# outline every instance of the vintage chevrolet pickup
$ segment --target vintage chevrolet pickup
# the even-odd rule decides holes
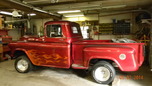
[[[142,65],[144,58],[144,44],[142,43],[115,43],[110,41],[112,40],[84,40],[82,36],[79,24],[73,22],[65,21],[50,21],[45,23],[44,36],[38,37],[31,37],[25,36],[20,39],[20,41],[11,43],[10,42],[9,46],[11,49],[11,56],[15,58],[16,58],[15,63],[15,68],[18,72],[22,73],[26,73],[33,69],[33,66],[44,66],[49,67],[64,68],[68,68],[90,70],[93,78],[96,82],[103,84],[108,84],[112,82],[113,81],[116,74],[114,66],[114,64],[118,66],[118,68],[122,71],[137,71],[140,66]]]

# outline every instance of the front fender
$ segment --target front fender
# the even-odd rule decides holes
[[[107,47],[108,46],[104,47],[99,46],[97,47],[88,47],[84,49],[84,66],[87,67],[88,67],[91,60],[93,59],[110,60],[116,63],[122,72],[123,71],[134,71],[138,70],[139,66],[138,68],[137,61],[134,56],[135,56],[135,50],[133,48],[127,47],[117,47],[119,46],[109,47],[111,46]],[[126,55],[126,59],[123,60],[118,57],[122,54],[125,54]]]
[[[32,64],[36,65],[36,63],[33,63],[35,62],[31,59],[29,54],[27,50],[21,48],[17,48],[12,51],[12,55],[10,55],[14,57],[15,55],[16,54],[21,52],[25,52],[23,53],[26,54],[28,58],[32,63]]]

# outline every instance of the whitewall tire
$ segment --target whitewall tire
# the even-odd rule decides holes
[[[94,65],[92,69],[92,76],[94,80],[98,83],[103,84],[109,84],[114,80],[115,74],[115,70],[113,66],[109,63],[105,61],[100,61]]]
[[[33,65],[26,55],[21,55],[23,56],[19,56],[15,61],[15,64],[14,65],[16,70],[21,73],[26,73],[33,69]]]

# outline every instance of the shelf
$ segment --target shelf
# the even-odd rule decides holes
[[[99,34],[105,35],[108,34],[106,35],[111,34],[113,33],[114,24],[112,23],[102,23],[101,25],[100,23],[99,30]]]
[[[130,34],[130,23],[102,23],[104,24],[100,24],[99,29],[99,33],[102,34],[106,34],[104,33],[110,34],[112,34],[119,35],[117,34],[122,35],[126,34],[124,35],[129,34]]]

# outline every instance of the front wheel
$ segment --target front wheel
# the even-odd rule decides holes
[[[26,55],[21,55],[23,56],[19,56],[15,61],[15,64],[14,65],[16,70],[21,73],[26,73],[33,69],[33,65]]]
[[[111,64],[105,61],[101,61],[97,63],[93,66],[92,71],[92,76],[95,81],[101,84],[110,84],[114,79],[116,72],[115,74],[115,70]]]

